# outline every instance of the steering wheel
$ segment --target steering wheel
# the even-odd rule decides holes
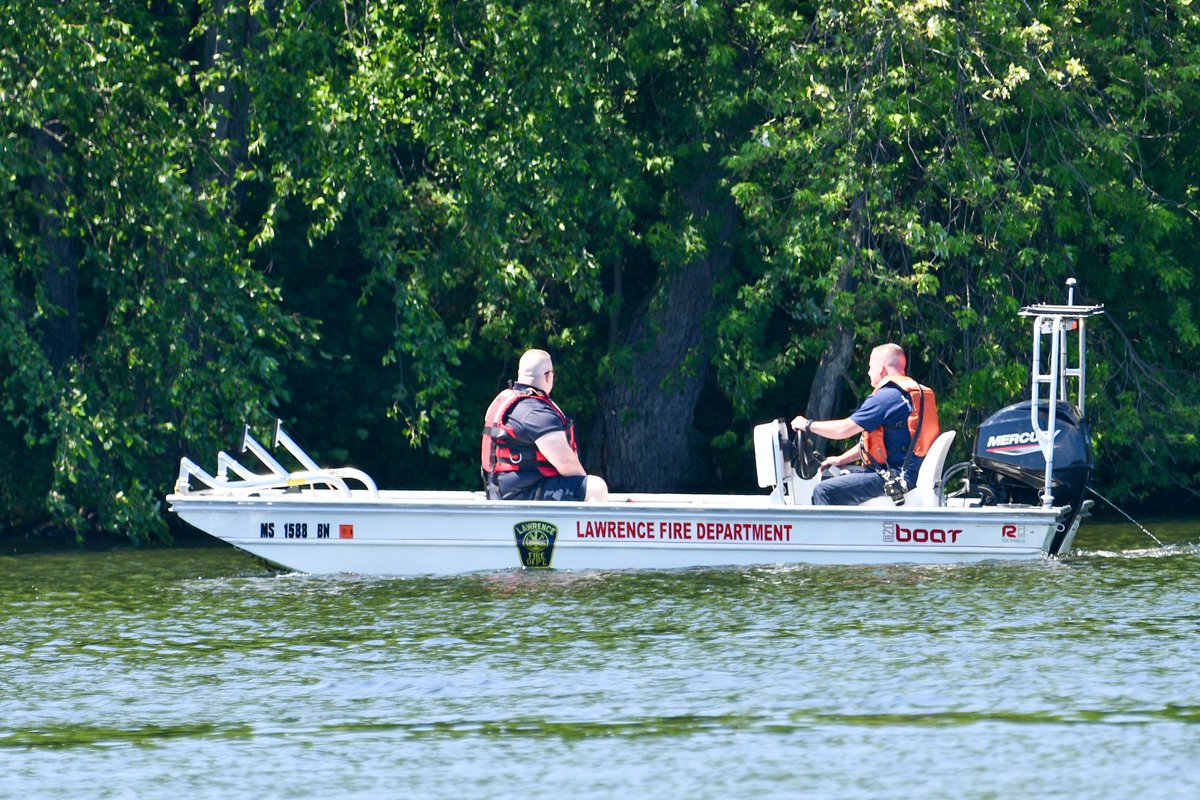
[[[810,435],[807,431],[793,431],[798,440],[797,458],[793,463],[793,467],[802,479],[808,480],[816,477],[819,472],[822,460],[815,450]]]
[[[781,451],[785,460],[790,462],[794,471],[804,480],[812,479],[818,474],[821,462],[820,457],[816,454],[809,434],[804,431],[797,431],[788,426],[784,420],[779,420],[781,424],[780,439]]]

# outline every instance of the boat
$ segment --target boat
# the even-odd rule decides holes
[[[352,467],[321,467],[276,422],[271,450],[243,429],[241,450],[259,461],[253,470],[225,452],[218,453],[215,475],[184,456],[173,492],[166,497],[171,511],[196,528],[283,569],[314,574],[349,573],[388,576],[445,576],[505,570],[650,570],[804,564],[946,564],[1043,559],[1068,554],[1091,501],[1083,497],[1094,465],[1084,407],[1087,320],[1105,312],[1103,306],[1074,303],[1074,281],[1068,281],[1068,303],[1025,306],[1019,314],[1033,320],[1030,399],[1004,408],[981,423],[971,461],[945,467],[956,431],[943,431],[925,458],[915,484],[858,506],[813,506],[809,500],[819,475],[810,441],[779,419],[755,426],[753,436],[758,495],[614,493],[606,502],[490,501],[481,490],[381,490],[368,474]],[[281,447],[296,464],[287,468],[271,453]]]

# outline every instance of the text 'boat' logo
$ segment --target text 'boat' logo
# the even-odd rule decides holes
[[[884,543],[947,544],[956,544],[963,529],[923,528],[906,528],[893,522],[883,524],[883,539]]]

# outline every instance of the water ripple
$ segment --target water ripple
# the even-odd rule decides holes
[[[392,795],[399,784],[415,796],[480,795],[606,797],[647,795],[871,798],[885,796],[978,797],[1043,796],[1045,785],[1069,800],[1106,796],[1173,797],[1200,794],[1200,675],[1200,582],[1196,527],[1155,533],[1169,544],[1148,550],[1142,537],[1088,525],[1080,533],[1078,554],[1031,564],[942,567],[769,567],[668,572],[490,573],[455,579],[397,579],[279,574],[229,549],[0,557],[0,796],[374,797]]]

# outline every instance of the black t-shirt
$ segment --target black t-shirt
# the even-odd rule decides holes
[[[543,436],[558,431],[566,431],[566,426],[561,418],[547,402],[535,397],[518,401],[512,408],[507,420],[513,430],[517,442],[520,446],[534,449],[536,441]],[[544,478],[536,471],[501,472],[496,476],[501,493],[515,492],[534,486]],[[515,383],[514,389],[522,390],[529,387]]]
[[[546,401],[533,397],[516,402],[510,411],[508,421],[519,443],[533,447],[536,440],[547,434],[566,429],[562,418]],[[524,389],[523,385],[517,384],[513,388]]]

